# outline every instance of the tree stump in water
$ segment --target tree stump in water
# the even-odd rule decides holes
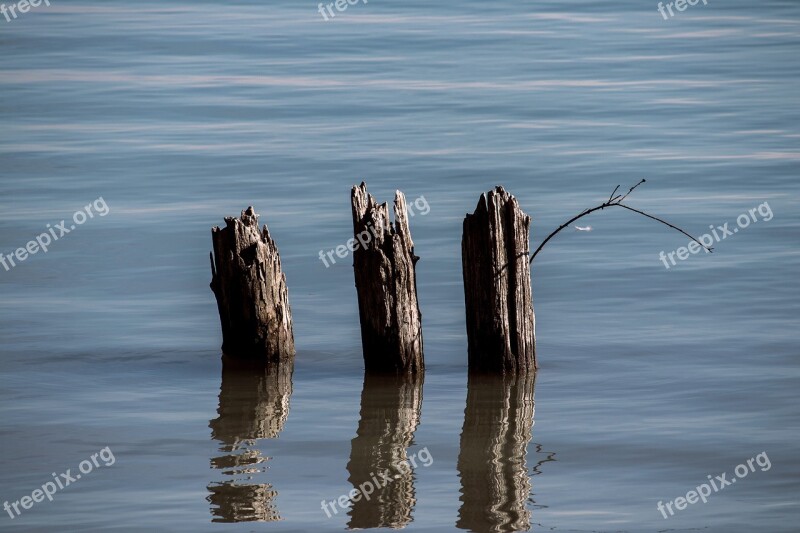
[[[405,196],[397,190],[394,204],[395,222],[391,225],[387,203],[377,205],[373,196],[367,193],[366,183],[352,188],[351,203],[355,238],[352,245],[354,261],[355,283],[358,295],[363,355],[367,372],[414,373],[424,370],[421,319],[416,290],[415,264],[419,258],[414,255],[414,247],[410,232]]]
[[[267,362],[292,361],[295,353],[292,319],[285,276],[282,271],[279,253],[266,225],[259,232],[258,217],[252,206],[241,213],[241,218],[225,217],[226,228],[212,227],[213,252],[211,256],[212,279],[211,287],[216,297],[222,327],[223,341],[222,349],[225,354],[234,357],[261,359]]]
[[[529,247],[530,217],[522,212],[516,199],[501,187],[482,195],[474,213],[467,214],[463,224],[462,261],[466,310],[469,371],[501,374],[531,371],[536,369],[535,346],[535,320],[532,302],[530,267],[528,261]]]

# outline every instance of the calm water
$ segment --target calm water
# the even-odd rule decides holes
[[[323,532],[386,525],[418,531],[795,531],[800,517],[800,417],[798,413],[800,125],[800,5],[794,0],[701,2],[665,22],[652,1],[438,2],[379,0],[356,4],[326,23],[313,2],[53,1],[0,25],[0,252],[7,255],[101,196],[109,208],[8,271],[0,266],[0,501],[16,501],[107,446],[116,458],[13,519],[0,510],[0,531]],[[667,270],[658,257],[687,244],[687,238],[632,213],[607,211],[583,220],[593,232],[564,231],[537,257],[533,273],[540,371],[534,380],[468,382],[460,256],[461,222],[483,191],[502,183],[532,216],[534,245],[570,216],[605,199],[617,183],[627,187],[643,177],[648,180],[628,201],[700,235],[767,201],[772,214],[716,244],[716,253],[693,255]],[[349,257],[326,269],[317,256],[351,237],[349,187],[363,179],[381,201],[400,187],[410,199],[424,196],[430,211],[412,218],[427,367],[424,381],[364,381],[355,290]],[[293,376],[222,364],[217,309],[209,286],[210,227],[253,203],[279,245],[290,291],[298,351]],[[656,508],[762,452],[767,452],[772,468],[759,470],[666,520]],[[319,501],[332,501],[397,461],[416,456],[418,465],[351,509],[327,517]]]

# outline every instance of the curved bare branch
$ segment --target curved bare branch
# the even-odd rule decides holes
[[[647,180],[643,179],[632,187],[629,190],[625,195],[613,196],[619,188],[619,184],[612,192],[607,201],[595,207],[587,209],[565,222],[549,235],[544,240],[534,252],[529,259],[529,264],[531,264],[536,256],[549,241],[559,232],[570,225],[577,220],[594,212],[609,207],[620,207],[639,214],[651,219],[659,222],[685,235],[705,249],[710,254],[714,249],[705,245],[697,239],[682,229],[660,218],[629,206],[622,204],[622,201],[640,185]]]

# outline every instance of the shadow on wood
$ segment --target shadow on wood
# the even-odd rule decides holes
[[[292,319],[285,276],[283,272],[277,247],[271,238],[266,225],[259,232],[258,217],[252,206],[241,213],[241,218],[225,217],[226,228],[212,227],[213,252],[211,256],[212,281],[211,286],[217,301],[223,336],[222,352],[232,357],[253,358],[274,362],[292,360],[295,353]]]
[[[351,202],[355,241],[359,244],[353,253],[355,280],[358,297],[363,355],[367,372],[402,373],[416,373],[424,369],[421,317],[417,299],[415,264],[419,258],[414,255],[414,247],[410,231],[405,196],[397,190],[394,205],[395,223],[390,223],[387,203],[377,205],[373,196],[367,193],[366,183],[352,188]]]
[[[462,252],[462,265],[465,299],[469,368],[470,372],[483,372],[497,374],[534,371],[536,367],[535,344],[535,319],[532,301],[530,268],[527,257],[529,250],[530,217],[522,212],[516,199],[501,187],[482,195],[473,214],[467,214],[463,223]]]

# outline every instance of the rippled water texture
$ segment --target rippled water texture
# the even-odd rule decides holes
[[[794,0],[700,2],[664,21],[654,1],[435,2],[384,0],[356,3],[326,23],[314,2],[53,0],[0,25],[0,252],[6,257],[64,220],[69,232],[7,270],[0,265],[0,502],[16,502],[107,446],[116,458],[13,518],[0,510],[0,531],[298,532],[393,527],[416,531],[797,531],[800,467],[798,454],[799,162],[800,5]],[[460,246],[463,216],[474,209],[480,194],[501,183],[532,217],[532,246],[565,220],[643,178],[648,180],[626,202],[701,235],[727,223],[739,231],[666,269],[660,257],[688,244],[681,234],[622,209],[594,213],[552,240],[536,259],[532,272],[539,371],[534,378],[468,379]],[[364,180],[379,201],[390,201],[398,188],[420,207],[411,219],[427,366],[424,379],[392,380],[364,377],[351,257],[326,267],[318,256],[351,238],[349,187]],[[298,352],[293,370],[269,371],[220,360],[220,323],[209,281],[210,228],[253,204],[278,244],[288,285]],[[772,463],[665,520],[657,508],[764,451]],[[392,480],[345,509],[322,506],[384,474]],[[101,199],[109,209],[71,227],[72,214]],[[736,217],[765,204],[746,225],[740,229]]]

